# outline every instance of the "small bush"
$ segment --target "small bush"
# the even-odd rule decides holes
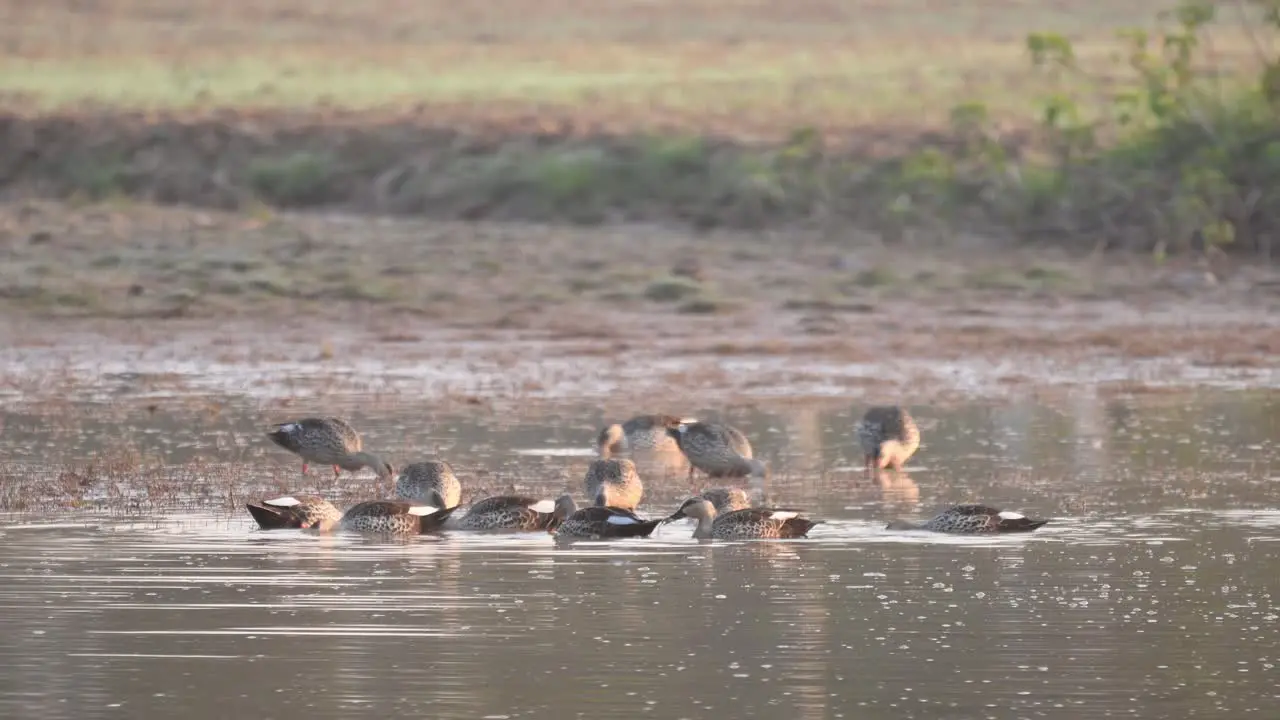
[[[341,188],[337,186],[338,172],[338,160],[329,154],[300,151],[280,157],[260,157],[251,159],[248,164],[249,187],[264,201],[282,207],[297,207],[317,205],[333,201],[341,197]]]
[[[703,291],[701,284],[690,279],[672,276],[661,278],[650,283],[645,289],[643,294],[646,299],[658,302],[679,302],[700,295]]]

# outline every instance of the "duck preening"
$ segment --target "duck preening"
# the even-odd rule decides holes
[[[869,408],[855,427],[855,432],[864,455],[864,466],[869,469],[881,469],[890,468],[901,470],[906,461],[915,453],[919,446],[920,436],[916,423],[906,409],[896,406],[877,406]]]

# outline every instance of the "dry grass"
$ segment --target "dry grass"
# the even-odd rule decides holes
[[[272,107],[422,108],[463,119],[560,116],[603,127],[714,127],[723,132],[771,135],[800,126],[844,128],[941,122],[955,103],[978,98],[1000,113],[1025,113],[1038,87],[1029,69],[1022,38],[1030,31],[1059,31],[1073,38],[1086,66],[1108,68],[1117,27],[1147,26],[1168,0],[1063,0],[1052,3],[1013,0],[955,3],[813,0],[785,5],[697,0],[594,4],[554,0],[467,3],[380,1],[358,4],[295,0],[172,3],[159,0],[104,0],[90,4],[0,2],[0,91],[14,108],[65,106],[91,102],[139,108]],[[1247,56],[1246,43],[1223,41],[1222,48]]]

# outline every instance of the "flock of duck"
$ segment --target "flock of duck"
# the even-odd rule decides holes
[[[246,504],[250,514],[262,529],[296,528],[418,535],[443,531],[545,531],[566,538],[628,538],[649,536],[660,524],[686,518],[696,520],[693,538],[728,540],[802,538],[818,523],[794,509],[754,507],[743,489],[731,486],[709,488],[685,500],[671,516],[645,520],[634,513],[645,491],[638,466],[655,473],[687,472],[691,482],[699,470],[714,479],[766,478],[769,472],[764,463],[753,457],[752,445],[743,433],[730,425],[664,415],[642,415],[601,430],[596,441],[599,457],[590,463],[583,482],[588,505],[580,508],[570,493],[553,500],[514,495],[483,497],[460,514],[461,485],[448,462],[433,460],[407,465],[399,473],[380,456],[364,451],[359,433],[338,417],[310,417],[275,426],[267,435],[277,445],[301,457],[304,477],[310,464],[332,466],[335,476],[369,467],[383,483],[394,479],[395,498],[361,502],[342,512],[322,497],[310,495],[287,496]],[[907,411],[897,406],[878,406],[868,409],[854,429],[867,470],[900,470],[921,444],[918,426]],[[969,534],[1034,531],[1048,522],[977,503],[952,506],[921,525],[895,519],[887,529]]]

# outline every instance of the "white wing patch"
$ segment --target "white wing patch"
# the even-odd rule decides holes
[[[540,514],[548,514],[555,511],[555,501],[551,500],[542,500],[528,506],[529,509]]]
[[[288,433],[292,433],[297,431],[300,427],[295,423],[288,423],[280,426],[279,429],[281,432]]]
[[[778,511],[770,514],[771,519],[782,521],[785,521],[797,517],[799,513],[791,511]]]
[[[1025,519],[1025,515],[1011,511],[1002,511],[997,514],[999,518],[1007,520],[1014,520]]]
[[[683,434],[688,433],[688,423],[682,422],[677,426],[677,431]]]
[[[278,507],[292,507],[300,504],[300,501],[290,495],[278,498],[264,501],[263,504]]]
[[[606,521],[608,524],[619,525],[629,525],[638,524],[636,520],[628,516],[620,515],[610,515]]]
[[[682,425],[686,425],[693,424],[699,421],[695,418],[681,418],[679,422]]]
[[[439,508],[432,506],[412,506],[408,508],[408,514],[418,516],[425,516],[433,514],[439,511]]]

